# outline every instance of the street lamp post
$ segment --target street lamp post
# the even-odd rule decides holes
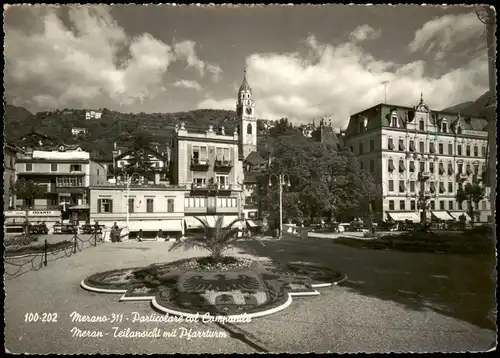
[[[429,208],[429,203],[430,197],[429,195],[425,195],[425,185],[426,179],[421,173],[420,182],[420,191],[417,198],[417,208],[422,211],[421,217],[421,221],[424,226],[426,225],[427,221],[427,211]]]
[[[281,240],[282,236],[283,208],[282,198],[283,190],[283,186],[285,185],[289,187],[291,186],[289,176],[288,174],[281,174],[277,175],[273,173],[271,173],[269,177],[269,186],[272,187],[271,177],[272,179],[273,175],[278,180],[279,190],[279,228],[280,226],[279,233],[279,237]]]
[[[126,184],[127,200],[126,219],[127,229],[130,230],[129,227],[129,220],[130,214],[129,201],[130,185],[133,177],[135,176],[133,175],[137,175],[140,180],[140,175],[137,173],[135,172],[130,175],[126,174],[125,179]]]

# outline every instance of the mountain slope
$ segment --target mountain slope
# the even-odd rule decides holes
[[[129,134],[137,130],[149,132],[153,137],[155,142],[162,144],[168,144],[175,130],[175,124],[185,123],[187,131],[203,131],[208,129],[211,124],[216,131],[221,125],[225,127],[227,133],[232,135],[234,128],[234,119],[236,115],[234,111],[205,109],[173,113],[122,113],[102,108],[102,115],[100,119],[85,119],[86,110],[72,110],[68,109],[42,112],[32,114],[20,107],[8,106],[10,111],[6,110],[4,118],[6,140],[18,144],[20,137],[32,131],[36,131],[55,138],[57,142],[63,142],[69,144],[78,143],[85,149],[97,152],[101,155],[109,155],[114,142],[122,143],[126,141]],[[87,132],[84,138],[73,138],[71,131],[73,127],[86,128]]]
[[[482,116],[481,112],[486,105],[490,99],[490,91],[487,91],[482,95],[475,101],[471,101],[458,104],[447,108],[441,111],[448,112],[459,112],[464,115],[475,117],[480,117]]]

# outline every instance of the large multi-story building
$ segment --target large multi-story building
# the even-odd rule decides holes
[[[241,167],[241,163],[238,159],[239,155],[239,148],[238,133],[226,134],[223,127],[218,134],[211,125],[204,133],[194,133],[188,132],[183,123],[177,129],[172,145],[173,180],[175,184],[188,187],[184,200],[184,210],[186,217],[186,227],[192,228],[200,225],[199,221],[192,216],[203,217],[224,215],[227,221],[235,219],[239,216],[241,207],[240,200],[241,185],[243,180]]]
[[[38,185],[41,190],[37,198],[16,198],[16,208],[30,207],[32,210],[58,212],[62,220],[68,219],[86,221],[88,220],[88,186],[106,182],[106,170],[99,164],[91,161],[89,153],[81,150],[81,148],[61,145],[57,149],[49,150],[29,150],[18,156],[16,165],[17,177],[32,181]]]
[[[486,128],[487,123],[484,119],[465,117],[457,113],[431,111],[421,98],[420,103],[412,108],[394,105],[381,104],[352,115],[346,131],[345,144],[359,159],[361,167],[372,174],[381,194],[380,202],[374,203],[374,209],[380,219],[387,219],[420,221],[421,211],[418,204],[419,192],[423,190],[428,199],[429,210],[425,211],[430,216],[443,220],[456,219],[463,213],[467,216],[466,203],[459,203],[454,199],[459,186],[472,181],[482,181],[486,167],[488,139]],[[487,188],[485,200],[481,201],[476,209],[478,213],[476,220],[486,222],[490,213],[489,188]]]

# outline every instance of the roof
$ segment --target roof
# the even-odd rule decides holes
[[[246,91],[252,92],[250,85],[248,83],[246,76],[247,71],[245,68],[243,81],[240,87],[239,92]]]
[[[32,131],[20,137],[20,139],[23,139],[27,137],[35,135],[42,138],[47,139],[54,141],[55,139],[54,137],[48,136],[42,133],[36,132],[37,131]]]
[[[152,155],[159,159],[168,160],[168,158],[152,149],[145,148],[143,153],[147,153]],[[117,155],[116,160],[123,158],[128,155],[133,154],[136,152],[133,150],[128,150],[128,151],[121,153],[118,157]]]
[[[244,160],[244,162],[247,162],[253,165],[258,165],[264,162],[266,162],[265,161],[259,153],[255,151],[253,151],[249,153],[249,154]]]
[[[4,144],[4,148],[7,149],[11,150],[15,152],[24,152],[24,150],[18,146],[12,143],[5,142]]]

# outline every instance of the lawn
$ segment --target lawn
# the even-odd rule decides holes
[[[346,237],[336,238],[335,243],[360,248],[378,250],[393,250],[411,252],[425,252],[445,254],[491,254],[494,250],[494,234],[489,227],[478,227],[461,232],[449,231],[444,232],[436,231],[428,233],[418,231],[387,235],[369,240],[362,240]]]

